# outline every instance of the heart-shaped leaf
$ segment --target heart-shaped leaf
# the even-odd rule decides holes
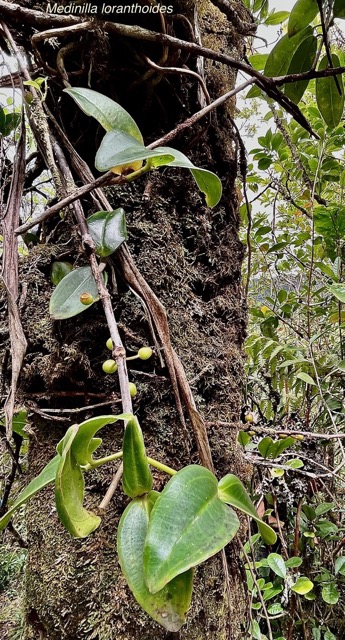
[[[304,39],[297,49],[293,56],[287,72],[288,75],[302,73],[310,69],[314,60],[317,48],[317,38],[313,35]],[[296,104],[300,101],[310,81],[308,80],[285,84],[285,95],[291,99]]]
[[[67,431],[59,448],[61,451],[61,455],[55,481],[55,496],[57,512],[60,520],[69,533],[75,537],[80,538],[86,537],[99,526],[101,519],[95,514],[87,510],[83,507],[84,493],[84,477],[80,467],[75,458],[72,452],[72,444],[79,427],[78,425],[73,425]]]
[[[81,313],[87,309],[92,303],[86,307],[80,300],[80,296],[84,293],[91,294],[94,303],[99,299],[97,286],[91,271],[90,267],[86,266],[75,269],[65,276],[59,283],[53,292],[51,297],[49,311],[53,320],[60,320],[70,318]]]
[[[95,118],[106,131],[119,130],[127,133],[141,143],[143,139],[137,124],[127,111],[117,103],[108,97],[93,90],[79,87],[80,88],[68,88],[63,91],[72,97],[84,113]]]
[[[291,38],[306,27],[313,21],[317,14],[319,10],[318,4],[317,0],[297,0],[292,9],[290,15],[288,25],[288,36]]]
[[[130,497],[135,498],[151,491],[152,487],[152,477],[147,459],[142,431],[136,418],[132,417],[127,423],[125,430],[123,442],[123,491]]]
[[[111,255],[123,242],[127,240],[127,235],[125,213],[121,207],[113,211],[100,211],[90,216],[87,220],[88,228],[96,247],[96,252],[99,256],[104,257]]]
[[[144,569],[145,581],[150,592],[157,593],[176,576],[201,563],[221,550],[237,533],[239,526],[239,521],[234,511],[225,505],[218,496],[218,483],[214,475],[208,469],[195,465],[190,465],[179,471],[168,483],[153,507],[144,548]]]
[[[100,171],[106,171],[115,167],[128,167],[136,161],[148,160],[150,167],[155,168],[164,166],[186,168],[190,170],[199,188],[205,195],[208,206],[213,207],[219,202],[222,192],[222,186],[218,177],[213,173],[207,170],[195,167],[191,161],[182,153],[170,147],[158,147],[154,149],[149,149],[127,134],[120,131],[111,131],[105,135],[97,152],[95,162],[96,168]]]
[[[89,419],[83,422],[78,425],[71,442],[71,446],[74,459],[79,465],[84,466],[96,462],[92,456],[97,447],[101,444],[102,440],[99,438],[94,438],[94,435],[102,428],[108,424],[114,423],[120,420],[128,420],[132,418],[132,414],[120,414],[115,416],[111,415],[100,416]],[[59,443],[58,448],[58,452],[62,453],[62,444]]]
[[[228,474],[219,481],[218,488],[218,497],[224,502],[242,511],[254,519],[257,523],[263,542],[270,545],[274,544],[276,542],[277,536],[271,527],[261,520],[249,496],[240,480],[234,474]]]
[[[337,79],[337,83],[334,77],[316,78],[316,98],[318,107],[324,120],[329,127],[333,129],[337,127],[343,115],[344,109],[344,88],[342,76],[338,74]],[[328,68],[328,59],[326,54],[321,60],[318,69],[321,70]],[[332,54],[333,67],[340,67],[340,62],[339,57],[335,54]],[[340,94],[338,88],[340,88]]]
[[[60,456],[56,455],[44,468],[38,476],[32,480],[16,499],[12,506],[4,515],[0,520],[0,531],[6,527],[14,512],[18,509],[43,488],[55,480],[56,475],[60,460]]]
[[[120,521],[117,536],[117,544],[119,560],[122,571],[135,598],[142,608],[155,620],[170,632],[177,632],[185,621],[186,613],[190,605],[192,590],[193,573],[191,569],[175,578],[162,589],[154,594],[150,593],[144,581],[143,560],[143,552],[145,540],[147,533],[151,509],[159,494],[153,491],[143,498],[133,500],[125,510]]]

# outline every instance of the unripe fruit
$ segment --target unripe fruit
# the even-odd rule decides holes
[[[29,91],[25,91],[24,97],[25,101],[28,105],[31,105],[33,100],[33,94]]]
[[[137,394],[137,388],[135,384],[131,382],[129,384],[130,397],[135,397]]]
[[[152,356],[153,352],[151,348],[149,347],[143,347],[138,350],[138,355],[140,359],[145,360],[149,359]]]
[[[302,441],[304,440],[304,436],[301,434],[297,434],[293,436],[295,440]]]
[[[116,372],[118,368],[118,367],[115,361],[111,359],[110,359],[103,362],[102,367],[103,371],[108,374],[112,374]]]
[[[85,292],[86,293],[82,293],[80,297],[80,302],[84,305],[89,305],[93,303],[94,301],[94,300],[93,296],[89,293]]]
[[[113,348],[113,343],[111,338],[109,338],[106,342],[106,347],[110,350],[114,349]]]
[[[255,431],[248,431],[248,433],[247,431],[248,435],[253,436],[255,435]]]

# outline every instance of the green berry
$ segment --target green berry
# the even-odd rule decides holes
[[[108,374],[112,374],[116,372],[118,368],[118,367],[115,361],[111,359],[110,359],[103,362],[102,367],[103,371]]]
[[[130,397],[135,397],[137,394],[137,388],[135,384],[131,382],[129,384]]]
[[[112,351],[113,347],[113,343],[111,338],[109,338],[106,342],[106,347],[110,350]]]
[[[85,292],[86,293],[82,293],[80,297],[80,302],[84,305],[89,305],[93,303],[94,301],[94,300],[93,296],[89,293]]]
[[[151,348],[149,347],[143,347],[138,350],[138,355],[140,359],[145,360],[149,359],[152,356],[153,352]]]

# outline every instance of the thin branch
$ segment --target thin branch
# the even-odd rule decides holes
[[[109,486],[107,491],[99,506],[99,510],[104,511],[106,510],[114,495],[121,480],[123,473],[123,463],[121,463],[110,485]]]

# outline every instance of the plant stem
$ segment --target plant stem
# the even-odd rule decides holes
[[[85,464],[84,470],[87,471],[98,467],[109,462],[116,460],[122,457],[123,456],[123,452],[122,450],[118,452],[117,453],[106,456],[102,458],[98,459],[93,462],[86,465]]]
[[[172,476],[176,474],[178,472],[177,471],[160,462],[149,457],[147,457],[147,460],[150,465],[158,469],[159,470],[164,472]]]

